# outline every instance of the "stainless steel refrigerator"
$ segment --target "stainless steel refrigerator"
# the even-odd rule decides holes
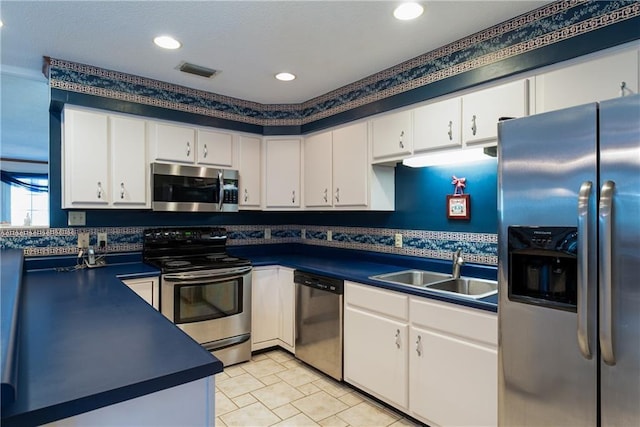
[[[499,425],[507,426],[640,426],[640,94],[502,122],[499,126],[499,403]]]

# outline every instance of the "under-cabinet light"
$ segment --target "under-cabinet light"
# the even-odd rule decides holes
[[[473,162],[491,158],[491,156],[486,155],[483,148],[474,148],[470,149],[459,149],[427,153],[411,157],[402,161],[403,165],[411,167],[422,167],[443,165],[450,164],[457,164]]]

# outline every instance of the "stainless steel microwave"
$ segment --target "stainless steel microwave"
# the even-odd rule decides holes
[[[157,211],[192,212],[238,212],[238,185],[239,173],[235,170],[220,169],[205,167],[158,163],[151,163],[152,210]]]

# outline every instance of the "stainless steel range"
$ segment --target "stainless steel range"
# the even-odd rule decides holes
[[[161,312],[186,333],[221,360],[225,366],[249,360],[251,356],[251,264],[249,260],[230,256],[226,253],[227,230],[217,227],[199,227],[195,228],[161,228],[144,230],[143,253],[144,262],[155,266],[161,270],[160,301]]]

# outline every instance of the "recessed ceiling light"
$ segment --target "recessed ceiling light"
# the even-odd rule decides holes
[[[401,20],[410,20],[414,19],[418,17],[423,13],[424,9],[420,4],[413,2],[408,2],[400,5],[395,9],[393,13],[395,18]]]
[[[158,46],[167,49],[177,49],[181,47],[181,43],[177,40],[172,37],[168,36],[159,36],[154,38],[154,43]]]
[[[295,75],[287,72],[283,72],[275,75],[275,78],[282,81],[290,81],[295,79],[296,77]]]

